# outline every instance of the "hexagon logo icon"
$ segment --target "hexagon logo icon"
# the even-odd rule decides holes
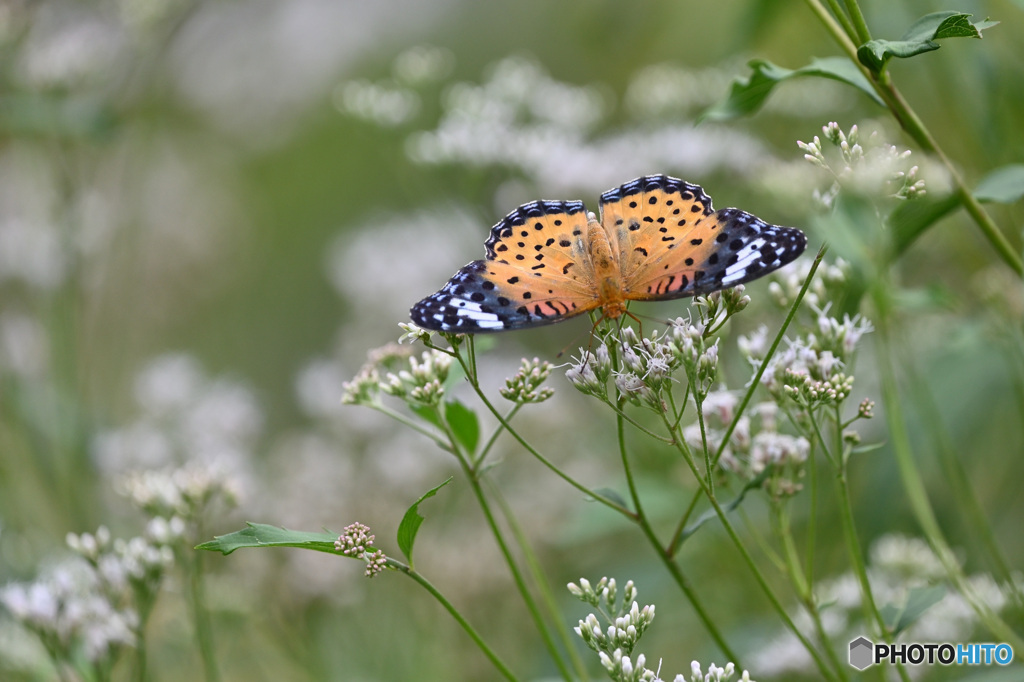
[[[873,664],[873,642],[862,636],[850,642],[849,647],[849,661],[850,665],[859,670],[863,670]]]

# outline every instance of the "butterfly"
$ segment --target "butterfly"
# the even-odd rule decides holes
[[[428,330],[457,333],[495,332],[551,324],[601,308],[604,318],[616,319],[625,314],[627,301],[659,301],[706,294],[756,279],[791,262],[805,250],[807,236],[798,229],[773,225],[734,207],[714,211],[710,197],[700,187],[666,175],[646,175],[600,195],[600,220],[579,201],[534,201],[518,207],[496,224],[485,243],[487,257],[462,267],[442,289],[411,307],[411,321]]]

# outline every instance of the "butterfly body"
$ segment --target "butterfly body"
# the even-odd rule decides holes
[[[599,309],[606,318],[616,319],[624,315],[629,300],[665,300],[704,294],[755,279],[792,261],[805,249],[806,236],[797,229],[771,225],[740,209],[713,210],[711,200],[700,187],[666,175],[644,176],[600,195],[600,219],[586,211],[581,201],[537,201],[522,205],[496,224],[485,244],[487,257],[462,267],[441,290],[417,303],[411,310],[412,321],[423,328],[454,333],[492,332],[549,324]]]

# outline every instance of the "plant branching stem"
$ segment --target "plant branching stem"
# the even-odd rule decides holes
[[[397,565],[397,562],[388,562],[391,566],[410,577],[418,583],[440,603],[459,624],[499,672],[503,678],[512,682],[518,682],[518,679],[461,614],[428,580],[416,571],[406,565]]]
[[[824,678],[830,680],[835,680],[836,676],[829,668],[815,647],[798,628],[769,584],[729,520],[725,511],[705,484],[690,452],[684,442],[676,438],[676,448],[682,456],[710,502],[730,539],[739,552],[744,562],[750,570],[762,591],[784,624],[799,640],[813,660]],[[664,426],[671,428],[670,424],[666,417]]]
[[[624,421],[621,414],[617,416],[617,436],[621,458],[631,498],[636,510],[635,521],[663,564],[693,608],[695,612],[709,634],[719,647],[728,660],[732,661],[738,668],[743,669],[738,656],[728,644],[699,599],[697,592],[683,573],[680,567],[657,537],[644,512],[628,459],[628,453],[625,442]]]
[[[819,0],[804,0],[847,56],[868,80],[902,128],[922,150],[938,158],[944,166],[954,186],[954,193],[987,239],[1005,263],[1019,275],[1024,275],[1024,262],[965,183],[956,168],[914,110],[905,100],[887,72],[877,74],[861,64],[857,55],[857,46]],[[863,18],[856,0],[843,0],[851,10],[851,16],[856,15],[863,24]],[[862,31],[867,35],[866,23]]]
[[[544,619],[535,601],[498,524],[482,488],[478,472],[474,470],[469,461],[469,455],[463,452],[454,434],[438,409],[438,417],[445,430],[451,451],[455,453],[473,492],[484,515],[486,521],[507,565],[519,592],[543,641],[562,677],[567,682],[571,682],[572,677]]]

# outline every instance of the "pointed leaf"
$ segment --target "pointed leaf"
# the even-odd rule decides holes
[[[899,40],[871,40],[858,48],[858,58],[863,64],[876,73],[881,73],[891,57],[906,58],[937,49],[941,46],[934,40],[956,37],[982,38],[981,31],[997,24],[988,20],[973,22],[969,21],[970,14],[948,11],[927,14],[915,22]]]
[[[247,528],[222,536],[217,536],[212,540],[198,545],[196,549],[219,551],[227,555],[240,548],[287,547],[294,547],[337,554],[334,544],[339,535],[328,532],[314,532],[294,531],[266,524],[247,523]]]
[[[935,199],[930,195],[926,195],[902,202],[890,215],[888,221],[893,237],[895,256],[900,255],[927,229],[960,206],[961,202],[955,195],[949,195]]]
[[[397,543],[411,566],[413,545],[419,529],[425,518],[418,513],[418,506],[425,500],[435,495],[440,488],[448,484],[453,478],[449,478],[420,497],[406,512],[399,526],[397,534]]]
[[[1024,197],[1024,164],[1011,164],[992,171],[980,181],[974,193],[975,197],[980,201],[984,201],[1007,204],[1013,203]]]
[[[627,509],[631,508],[630,505],[617,490],[610,488],[604,487],[595,490],[596,493],[614,502],[622,507]]]
[[[831,57],[820,59],[813,59],[810,64],[795,70],[783,68],[765,60],[754,59],[747,63],[753,72],[746,79],[738,78],[732,83],[729,93],[725,99],[705,110],[698,120],[727,120],[753,114],[760,109],[776,85],[789,79],[804,76],[812,76],[828,78],[849,84],[864,92],[878,104],[883,103],[863,74],[849,60],[838,57]]]
[[[475,412],[458,401],[453,400],[445,404],[445,418],[459,443],[464,447],[469,454],[474,453],[479,442],[480,430],[478,418]]]
[[[412,412],[413,412],[426,421],[435,426],[442,428],[441,420],[435,408],[422,405],[409,404],[409,406]]]
[[[920,619],[925,612],[944,598],[947,591],[945,587],[941,585],[935,586],[911,588],[906,603],[893,630],[895,636]]]

